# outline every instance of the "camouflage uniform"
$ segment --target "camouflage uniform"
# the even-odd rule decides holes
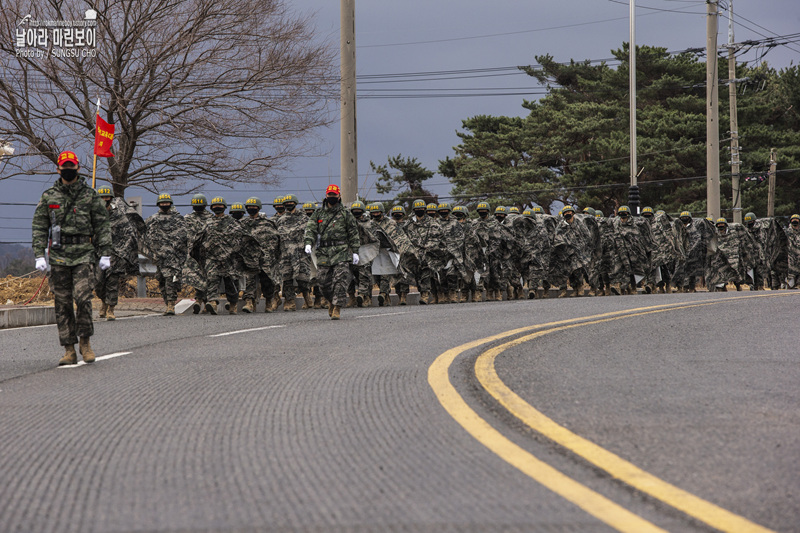
[[[486,253],[488,260],[488,269],[481,277],[479,290],[486,288],[489,300],[502,299],[501,291],[505,289],[504,262],[510,258],[510,252],[512,245],[513,235],[509,229],[501,225],[493,216],[480,217],[474,221],[474,228],[479,236],[488,246]]]
[[[551,256],[549,280],[560,287],[560,297],[566,294],[567,282],[576,290],[576,297],[582,289],[586,271],[591,259],[591,252],[585,244],[585,230],[581,227],[582,223],[573,216],[571,223],[564,219],[560,220],[556,226]]]
[[[218,297],[220,282],[224,283],[226,298],[231,309],[235,309],[239,298],[236,280],[239,274],[236,268],[236,253],[240,249],[243,236],[243,230],[240,223],[225,213],[211,217],[205,226],[205,233],[202,246],[205,250],[208,294],[210,301],[218,302]]]
[[[464,258],[464,251],[465,235],[463,227],[453,216],[440,212],[439,224],[441,228],[443,242],[447,253],[447,262],[437,273],[441,290],[441,296],[440,303],[457,303],[458,299],[456,293],[459,289],[459,282],[468,281],[468,276]]]
[[[487,244],[481,238],[473,225],[467,217],[460,221],[464,230],[464,252],[465,264],[470,280],[464,284],[464,288],[469,291],[473,301],[481,301],[483,296],[482,291],[483,289],[475,279],[476,272],[480,280],[480,275],[488,269],[488,259],[486,254]]]
[[[731,282],[736,286],[737,290],[741,290],[740,284],[746,282],[749,266],[753,263],[752,250],[752,245],[747,241],[752,238],[742,224],[731,223],[727,225],[727,229],[723,232],[718,231],[716,237],[716,251],[711,255],[706,275],[706,284],[710,292],[720,289],[725,289],[724,285]]]
[[[659,213],[648,219],[653,238],[653,244],[651,258],[651,269],[647,277],[647,283],[651,286],[658,286],[659,292],[670,293],[673,275],[677,269],[678,263],[681,259],[682,249],[675,233],[673,221],[668,215]]]
[[[209,289],[207,278],[207,271],[205,249],[203,245],[203,238],[205,234],[205,226],[213,217],[212,213],[205,209],[200,211],[194,211],[184,216],[186,224],[188,255],[183,268],[182,277],[182,282],[194,288],[196,301],[203,302],[207,300]],[[216,292],[215,288],[210,292]]]
[[[181,273],[187,258],[188,242],[187,225],[184,218],[172,207],[168,212],[160,211],[146,219],[146,231],[143,237],[143,243],[144,253],[153,260],[157,267],[157,272],[156,276],[163,299],[165,303],[176,301],[181,282]]]
[[[603,294],[610,295],[610,276],[615,260],[614,253],[615,255],[613,228],[611,220],[605,217],[595,217],[600,235],[600,252],[598,260],[596,264],[598,280],[597,291],[602,290]]]
[[[651,271],[650,258],[653,242],[652,234],[649,224],[641,219],[638,223],[633,216],[628,216],[626,222],[618,216],[613,219],[612,223],[616,262],[610,276],[611,283],[620,285],[620,291],[635,292],[637,283],[642,280]]]
[[[280,244],[281,248],[280,252],[283,295],[286,301],[295,298],[298,290],[302,293],[308,293],[311,276],[311,260],[303,251],[303,239],[309,219],[303,210],[295,208],[292,212],[286,211],[280,217],[280,221],[277,226],[281,240]]]
[[[371,302],[372,290],[374,282],[371,271],[371,262],[364,261],[362,258],[358,265],[351,265],[352,278],[348,287],[348,295],[354,302],[359,302],[358,306],[370,306]],[[359,238],[361,245],[378,242],[378,239],[374,232],[371,218],[365,212],[357,217],[352,212],[351,206],[351,214],[353,214],[358,226]]]
[[[99,299],[109,306],[117,306],[120,279],[129,274],[138,274],[138,245],[136,231],[130,221],[125,208],[123,199],[116,198],[110,201],[107,208],[109,214],[110,226],[112,238],[113,251],[111,257],[111,267],[104,271],[97,268],[95,290]]]
[[[590,288],[589,297],[598,294],[602,285],[600,275],[600,264],[602,260],[603,246],[601,232],[598,221],[593,214],[583,213],[575,213],[575,218],[584,240],[584,246],[588,255],[588,261],[584,269],[584,277]]]
[[[800,227],[796,228],[790,225],[785,231],[787,239],[787,286],[791,289],[797,289],[800,282]]]
[[[260,299],[259,292],[265,296],[267,309],[270,310],[270,305],[279,276],[278,266],[280,257],[280,237],[274,221],[261,212],[254,216],[248,216],[241,220],[243,230],[242,253],[245,272],[245,289],[242,298],[256,302]]]
[[[418,251],[417,255],[419,259],[417,263],[411,266],[411,272],[420,293],[420,303],[425,304],[432,303],[431,294],[433,273],[444,266],[445,248],[443,241],[442,229],[440,224],[426,215],[419,218],[415,216],[408,223],[405,228],[405,232],[412,244]]]
[[[343,307],[347,296],[347,287],[350,275],[349,268],[353,254],[357,253],[360,245],[357,222],[350,211],[339,202],[333,206],[329,206],[326,201],[323,207],[316,210],[313,217],[308,220],[303,240],[305,244],[316,248],[317,268],[317,275],[323,294],[333,307]]]
[[[549,267],[551,251],[551,244],[550,237],[545,226],[535,217],[526,215],[516,223],[517,229],[516,233],[522,238],[524,254],[522,263],[523,269],[523,277],[529,289],[529,298],[537,298],[539,285],[545,280]]]
[[[112,251],[110,226],[105,203],[92,188],[88,187],[84,178],[79,176],[69,185],[64,184],[59,176],[54,185],[43,193],[34,213],[32,224],[32,245],[35,257],[45,257],[45,251],[48,247],[49,231],[53,223],[61,226],[61,247],[57,249],[50,246],[50,286],[55,298],[55,311],[60,344],[64,346],[72,346],[78,342],[78,337],[87,338],[93,335],[92,306],[93,272],[98,257],[110,256]],[[73,307],[73,300],[77,308],[77,315]]]
[[[756,283],[757,288],[763,287],[765,281],[772,290],[780,289],[781,284],[787,275],[788,261],[787,248],[788,244],[787,237],[788,233],[783,230],[775,218],[762,218],[756,220],[749,229],[760,250],[761,263],[757,273]]]

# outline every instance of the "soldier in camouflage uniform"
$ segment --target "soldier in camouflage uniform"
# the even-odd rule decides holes
[[[206,258],[202,240],[205,233],[205,225],[214,216],[206,210],[207,200],[204,195],[198,193],[191,198],[192,212],[184,216],[186,224],[188,254],[182,270],[182,282],[194,288],[194,301],[193,314],[206,313],[205,306],[208,291],[207,282]]]
[[[488,268],[481,277],[476,291],[481,292],[485,288],[487,292],[487,301],[502,300],[502,292],[505,288],[503,261],[509,254],[513,234],[506,228],[501,225],[497,218],[489,216],[490,208],[489,203],[481,202],[477,206],[478,219],[474,220],[473,226],[481,240],[487,244],[486,254],[488,259]]]
[[[619,206],[617,216],[612,223],[615,249],[616,263],[610,277],[612,284],[612,291],[621,294],[635,294],[637,285],[651,271],[650,258],[653,242],[652,233],[646,221],[637,222],[632,215],[628,206]]]
[[[265,312],[271,312],[274,289],[278,275],[276,267],[279,259],[280,249],[280,237],[274,221],[261,212],[262,204],[261,200],[256,197],[246,199],[245,208],[248,215],[241,222],[243,230],[242,253],[245,275],[245,289],[243,295],[245,302],[242,311],[246,313],[253,313],[260,298],[259,293],[265,295]]]
[[[406,241],[404,232],[400,231],[396,223],[385,215],[385,206],[381,203],[372,203],[367,206],[367,210],[371,218],[375,233],[381,242],[381,247],[391,249],[396,252],[400,252],[401,244],[396,242],[400,234]],[[385,275],[373,274],[373,282],[379,287],[378,302],[378,306],[391,306],[391,301],[389,296],[391,289],[391,275]],[[390,240],[391,242],[384,242],[384,240]]]
[[[751,237],[744,227],[740,224],[729,224],[725,218],[718,218],[716,222],[717,233],[716,238],[716,251],[711,257],[706,276],[706,284],[710,293],[719,290],[726,291],[726,283],[733,283],[737,291],[741,291],[741,284],[747,280],[747,271],[752,261],[752,246],[747,242]]]
[[[472,224],[469,220],[469,212],[465,206],[455,206],[452,215],[462,226],[464,231],[464,257],[468,280],[461,280],[461,294],[458,301],[467,301],[471,298],[472,302],[480,302],[483,298],[482,288],[479,287],[476,277],[480,280],[480,274],[488,269],[488,259],[486,255],[487,245],[481,238]]]
[[[110,321],[116,320],[114,309],[118,302],[118,296],[120,280],[129,274],[138,274],[138,246],[136,232],[127,215],[123,199],[114,199],[111,187],[100,187],[97,192],[106,205],[109,216],[112,239],[113,250],[111,258],[111,267],[105,270],[96,270],[96,277],[95,291],[101,303],[99,318],[105,318]]]
[[[226,307],[230,314],[236,314],[239,295],[237,283],[238,273],[236,269],[236,253],[240,249],[243,236],[243,229],[240,223],[225,213],[227,203],[223,197],[215,197],[211,202],[211,209],[214,214],[205,227],[205,234],[203,240],[203,246],[205,250],[209,299],[204,306],[209,313],[216,315],[218,310],[220,283],[223,283],[227,302]]]
[[[613,227],[610,220],[604,216],[603,211],[595,210],[595,217],[600,235],[600,252],[597,264],[597,271],[598,279],[597,294],[607,296],[611,295],[610,282],[610,275],[615,261],[614,256]]]
[[[345,307],[369,307],[372,303],[371,299],[373,283],[371,271],[371,262],[366,261],[360,255],[360,261],[358,265],[353,265],[351,269],[352,277],[348,287],[348,301]],[[358,225],[359,233],[359,238],[362,245],[373,242],[377,242],[377,238],[373,231],[371,218],[366,215],[366,207],[364,203],[360,201],[355,201],[350,206],[350,211]]]
[[[519,223],[521,232],[525,239],[523,267],[523,277],[528,288],[528,299],[538,298],[538,289],[541,283],[545,280],[549,267],[551,251],[551,242],[546,227],[535,216],[532,210],[526,210],[522,213],[526,224]]]
[[[303,240],[306,227],[309,219],[302,209],[296,209],[299,201],[296,195],[292,194],[284,197],[282,204],[285,210],[277,226],[281,239],[281,248],[282,290],[284,301],[284,311],[296,311],[296,295],[298,291],[302,294],[304,301],[303,308],[312,308],[314,304],[310,294],[311,262],[309,257],[303,253]]]
[[[329,303],[329,315],[332,320],[339,320],[342,306],[345,302],[351,263],[357,265],[359,261],[358,250],[360,244],[357,224],[351,212],[341,204],[341,194],[338,185],[330,184],[326,190],[326,197],[321,208],[316,210],[313,217],[308,220],[304,237],[305,253],[310,256],[315,246],[319,282],[325,296]]]
[[[400,271],[397,275],[393,276],[392,283],[399,300],[399,305],[407,305],[407,296],[410,291],[410,285],[414,282],[412,273],[413,269],[412,264],[417,262],[418,260],[414,254],[405,254],[401,256],[400,267]],[[390,213],[392,221],[405,238],[408,249],[414,249],[413,245],[407,237],[405,233],[405,228],[408,222],[405,211],[402,206],[393,206]],[[415,259],[409,261],[409,257],[414,257]],[[397,238],[393,239],[397,242]]]
[[[789,289],[797,289],[800,282],[800,214],[793,214],[790,218],[789,226],[786,230],[787,242],[788,269],[786,282]]]
[[[748,213],[745,217],[745,224],[756,242],[760,250],[761,264],[759,270],[755,272],[756,277],[754,281],[755,287],[751,286],[751,289],[759,290],[765,283],[773,290],[779,289],[787,276],[788,261],[787,248],[787,234],[775,218],[763,218],[759,219],[752,213]]]
[[[49,239],[51,273],[49,281],[55,297],[55,311],[60,343],[66,350],[58,365],[77,364],[77,356],[74,345],[79,341],[82,358],[87,364],[95,361],[95,355],[90,344],[90,338],[93,334],[92,309],[91,303],[95,261],[100,257],[99,266],[103,271],[111,267],[112,244],[109,218],[104,203],[93,189],[78,175],[79,161],[74,152],[66,151],[60,154],[57,160],[59,177],[51,187],[43,193],[34,213],[32,224],[32,245],[38,270],[43,272],[48,268],[45,254]],[[73,307],[73,301],[77,308],[77,315]]]
[[[549,279],[559,286],[559,299],[567,296],[567,284],[573,287],[575,297],[583,294],[583,281],[586,276],[586,270],[591,258],[591,252],[585,243],[585,230],[580,227],[582,223],[575,218],[575,209],[567,204],[561,211],[561,219],[556,227],[551,254],[550,271]]]
[[[676,263],[681,252],[677,242],[672,219],[661,210],[657,215],[651,207],[645,207],[642,211],[642,220],[647,222],[650,227],[653,239],[653,246],[651,252],[651,269],[646,278],[646,283],[652,293],[656,286],[659,293],[672,293],[672,275],[676,269]]]
[[[424,305],[433,303],[434,299],[431,293],[434,273],[436,271],[444,266],[445,246],[443,242],[442,229],[438,222],[434,222],[426,213],[426,206],[424,200],[416,200],[412,205],[414,213],[414,219],[410,220],[405,228],[406,234],[414,247],[418,250],[417,255],[419,261],[411,266],[411,273],[420,292],[420,304]]]
[[[709,252],[709,245],[715,234],[714,225],[708,220],[704,218],[693,218],[689,211],[683,211],[680,215],[680,220],[686,231],[686,260],[683,275],[683,284],[685,292],[695,292],[698,281],[705,275]]]
[[[460,303],[457,294],[459,290],[459,284],[469,280],[464,257],[465,236],[463,226],[451,214],[452,208],[450,204],[445,202],[438,205],[437,210],[447,257],[447,261],[442,269],[438,271],[438,276],[441,293],[438,303]]]
[[[514,237],[509,257],[504,263],[507,294],[508,299],[524,299],[524,273],[527,268],[527,259],[525,247],[527,237],[524,233],[529,229],[528,222],[521,214],[517,206],[497,208],[495,214],[501,224],[509,230]]]
[[[165,193],[160,195],[156,203],[159,211],[147,219],[143,243],[144,253],[153,260],[157,268],[156,278],[166,307],[165,316],[175,315],[175,305],[181,285],[181,276],[187,257],[189,238],[187,221],[175,209],[170,195]]]
[[[313,308],[316,309],[327,308],[328,304],[323,295],[316,276],[316,269],[312,267],[312,276],[309,283],[310,285],[310,290],[313,297]],[[307,202],[302,205],[303,210],[310,219],[318,207],[317,203]]]

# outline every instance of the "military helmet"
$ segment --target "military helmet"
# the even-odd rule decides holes
[[[569,205],[565,205],[561,210],[560,213],[562,216],[566,213],[568,212],[572,212],[574,214],[575,211],[573,207]]]
[[[727,226],[729,224],[728,223],[726,219],[727,218],[721,217],[717,219],[715,225],[716,223],[717,227],[723,226]]]
[[[255,206],[259,208],[257,209],[262,209],[262,204],[261,200],[257,197],[251,197],[246,200],[245,205],[246,207],[251,206]]]
[[[193,195],[191,202],[192,206],[202,206],[204,207],[208,205],[206,196],[200,193]]]
[[[747,212],[744,218],[744,222],[747,223],[751,222],[755,222],[757,218],[755,214],[751,212]]]
[[[221,197],[214,197],[211,202],[210,206],[221,205],[227,208],[227,204],[224,198],[220,196]]]
[[[282,197],[276,197],[272,205],[274,206],[278,206],[283,204],[284,200],[285,197],[281,196]]]
[[[544,212],[543,208],[542,207],[537,205],[538,206],[534,206],[532,211],[533,211],[534,214],[543,214]]]
[[[238,202],[236,203],[231,204],[230,211],[231,213],[236,212],[245,212],[245,207],[243,203]]]
[[[533,212],[529,209],[525,209],[522,213],[523,216],[528,217],[533,217]]]
[[[509,213],[514,213],[519,214],[520,212],[519,208],[515,206],[511,206],[509,209]]]
[[[292,203],[296,205],[299,204],[299,200],[297,196],[294,194],[290,194],[283,197],[283,203]]]
[[[452,211],[454,215],[457,213],[463,214],[464,216],[468,216],[469,212],[467,208],[464,206],[455,206]]]
[[[622,206],[621,206],[617,209],[617,213],[618,217],[621,213],[626,213],[630,214],[630,209],[628,206],[624,205]]]
[[[426,207],[426,203],[423,199],[418,199],[413,202],[412,209],[416,210],[417,209],[425,209]]]
[[[595,218],[602,218],[604,217],[604,213],[600,210],[595,210],[595,215],[594,213]]]
[[[656,216],[664,215],[666,214],[664,210],[657,210],[655,213]]]
[[[452,211],[452,207],[450,203],[444,202],[443,203],[439,203],[437,207],[437,211]]]
[[[381,203],[372,203],[366,206],[368,212],[372,213],[376,212],[385,213],[385,208],[383,204]]]
[[[477,211],[486,210],[490,210],[490,205],[486,202],[481,202],[477,205],[476,209]]]
[[[437,209],[437,204],[435,203],[429,203],[428,205],[427,203],[426,210],[429,211],[434,211],[434,213]]]
[[[679,216],[679,218],[683,218],[685,217],[692,218],[692,216],[691,212],[687,211],[682,211]]]
[[[712,216],[709,215],[705,217],[705,219],[711,222],[713,222],[713,220]]]
[[[795,221],[800,221],[800,214],[792,214],[790,218],[790,224]]]
[[[642,210],[642,215],[647,214],[654,214],[654,211],[652,207],[644,207]]]
[[[583,213],[592,216],[594,216],[595,213],[595,209],[587,206],[587,207],[584,208]]]
[[[107,196],[112,196],[113,198],[113,193],[111,188],[106,186],[97,189],[97,194],[102,197]]]
[[[351,204],[350,209],[352,211],[357,210],[361,210],[362,212],[366,210],[365,205],[362,201],[356,201]]]
[[[499,206],[495,208],[494,214],[507,214],[508,211],[506,207],[504,206]]]
[[[173,205],[174,203],[172,199],[170,194],[166,193],[163,193],[158,196],[158,198],[156,203],[157,207],[159,203],[169,202],[169,204]]]
[[[316,204],[312,202],[305,202],[307,203],[303,203],[302,209],[305,210],[316,210]]]
[[[394,215],[399,213],[405,216],[405,211],[403,207],[399,205],[392,207],[391,212],[390,210],[391,215]]]

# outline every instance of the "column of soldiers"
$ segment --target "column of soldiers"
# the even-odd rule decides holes
[[[527,298],[546,298],[553,287],[558,297],[634,294],[640,290],[646,293],[694,292],[703,283],[710,292],[748,285],[751,290],[795,288],[800,280],[800,216],[794,215],[784,230],[775,219],[760,219],[748,212],[744,225],[695,217],[684,210],[677,219],[646,206],[638,217],[623,205],[612,218],[595,209],[566,206],[554,217],[538,207],[520,212],[517,207],[491,209],[487,202],[478,203],[474,219],[466,207],[447,203],[429,204],[417,199],[410,215],[399,205],[387,213],[383,203],[366,204],[358,200],[347,207],[357,223],[361,247],[371,243],[396,255],[396,272],[373,274],[372,257],[364,254],[359,265],[350,265],[346,308],[372,306],[374,287],[378,306],[391,305],[390,293],[393,287],[400,305],[406,305],[411,285],[419,289],[419,304],[492,301]],[[262,214],[262,201],[255,196],[240,204],[232,204],[228,216],[224,198],[214,198],[210,204],[213,214],[206,211],[207,199],[201,193],[192,198],[193,212],[182,218],[176,213],[168,194],[158,197],[159,212],[148,219],[144,245],[158,266],[158,277],[168,314],[172,314],[181,281],[195,289],[194,313],[217,313],[220,292],[227,296],[226,310],[235,315],[239,296],[239,279],[244,281],[242,312],[253,313],[264,295],[266,312],[275,311],[283,301],[283,311],[296,311],[295,298],[302,294],[303,309],[329,307],[318,287],[310,256],[304,252],[304,233],[318,206],[310,202],[301,206],[295,194],[274,200],[275,215]]]

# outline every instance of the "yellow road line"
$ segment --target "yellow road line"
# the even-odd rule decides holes
[[[580,323],[549,328],[514,340],[480,354],[475,364],[476,374],[483,387],[511,413],[533,429],[631,486],[721,531],[752,532],[766,532],[770,530],[698,497],[658,478],[603,448],[561,426],[526,402],[503,383],[496,372],[494,364],[496,357],[505,350],[548,334],[577,327],[672,310],[712,305],[723,301],[707,302],[668,309],[652,310]]]
[[[515,466],[528,476],[610,526],[620,531],[662,531],[661,529],[575,481],[541,461],[506,438],[473,411],[458,393],[449,378],[449,367],[458,356],[467,351],[485,344],[531,331],[570,325],[578,325],[587,321],[615,317],[619,318],[648,311],[677,309],[686,306],[685,302],[618,311],[524,327],[469,342],[442,353],[429,368],[428,381],[440,402],[450,415],[476,439],[507,462]],[[753,297],[782,296],[772,295],[743,296],[693,305],[705,305]]]

